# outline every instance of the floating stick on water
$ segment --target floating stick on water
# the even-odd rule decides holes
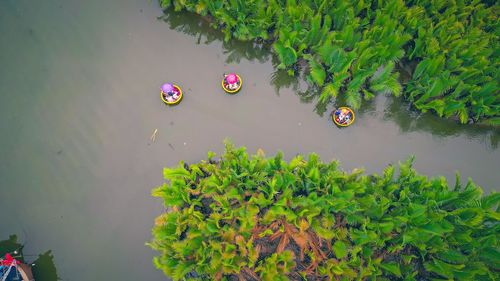
[[[155,129],[153,132],[153,134],[151,136],[151,141],[154,142],[155,142],[156,137],[158,130],[159,129]]]

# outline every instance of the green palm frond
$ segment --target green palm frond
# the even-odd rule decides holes
[[[278,42],[275,42],[273,46],[275,51],[277,55],[284,67],[288,67],[296,63],[297,59],[297,55],[294,49],[288,46],[285,46]]]
[[[327,83],[323,88],[320,97],[320,101],[323,102],[329,101],[332,98],[336,98],[338,94],[338,88],[336,84],[334,83]]]
[[[326,77],[326,73],[322,65],[314,60],[316,59],[311,59],[310,61],[309,59],[310,71],[310,75],[312,79],[312,80],[317,86],[322,87],[325,81]]]

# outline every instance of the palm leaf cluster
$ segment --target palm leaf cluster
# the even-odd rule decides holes
[[[496,125],[500,125],[500,94],[498,90],[499,75],[497,71],[499,63],[498,41],[499,29],[497,16],[498,10],[498,5],[488,7],[480,1],[446,1],[432,1],[435,5],[420,5],[413,7],[405,24],[414,36],[413,44],[408,50],[408,58],[419,62],[407,87],[407,96],[417,108],[424,111],[433,110],[440,116],[457,116],[462,123],[471,120],[490,119],[486,122]],[[423,1],[410,1],[415,4]]]
[[[412,170],[411,159],[401,165],[397,177],[394,166],[388,166],[381,175],[364,175],[361,169],[348,173],[339,170],[337,162],[324,163],[313,153],[306,159],[299,155],[286,163],[281,154],[266,159],[262,151],[250,157],[243,148],[235,148],[228,143],[220,161],[214,161],[214,153],[209,153],[208,161],[164,169],[164,176],[169,182],[156,189],[152,194],[163,199],[167,210],[157,218],[153,232],[154,240],[149,244],[161,254],[154,259],[155,265],[175,280],[367,280],[500,280],[500,265],[499,236],[500,230],[498,206],[500,194],[496,193],[483,197],[481,189],[470,182],[461,187],[458,177],[456,187],[450,188],[444,178],[428,179]]]
[[[280,61],[278,69],[287,69],[290,75],[296,74],[299,60],[307,60],[309,68],[309,80],[321,103],[326,103],[341,93],[349,105],[355,108],[360,106],[363,98],[368,99],[381,91],[398,95],[402,93],[421,111],[431,110],[443,117],[454,117],[465,123],[471,119],[496,125],[500,124],[500,95],[498,89],[498,36],[500,31],[497,18],[498,4],[475,0],[384,0],[299,0],[159,0],[163,8],[173,6],[177,10],[183,9],[214,18],[214,26],[224,31],[226,41],[232,37],[242,40],[264,39],[273,42],[273,49]],[[418,64],[407,86],[400,84],[395,66],[400,61]]]

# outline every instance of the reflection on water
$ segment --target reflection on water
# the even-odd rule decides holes
[[[383,118],[396,123],[402,132],[418,132],[418,131],[431,133],[434,136],[441,137],[458,136],[462,136],[473,139],[483,139],[490,144],[492,149],[497,149],[500,136],[500,128],[496,128],[478,125],[460,124],[452,120],[443,119],[429,112],[425,113],[417,112],[411,109],[410,105],[401,98],[390,97],[387,100],[385,107]]]
[[[269,51],[269,45],[261,44],[254,42],[245,42],[234,40],[229,40],[228,42],[224,42],[224,34],[211,26],[210,19],[198,16],[185,11],[176,12],[172,9],[168,9],[163,16],[158,18],[168,23],[171,29],[190,35],[196,38],[196,44],[209,44],[215,41],[222,41],[223,52],[226,56],[226,63],[238,63],[243,59],[251,61],[256,60],[260,62],[264,62],[268,60],[271,54]]]
[[[10,253],[14,258],[26,264],[31,264],[31,266],[34,278],[37,281],[55,281],[59,280],[56,269],[53,256],[50,250],[38,255],[38,257],[34,260],[30,259],[35,255],[30,255],[23,252],[24,245],[18,242],[18,239],[16,235],[10,235],[8,239],[0,241],[0,257],[3,257],[6,253]]]
[[[274,86],[276,95],[277,94],[278,96],[280,92],[280,89],[285,88],[291,88],[293,91],[298,92],[300,91],[300,84],[299,81],[301,80],[289,75],[286,70],[280,70],[278,69],[272,73],[270,82]],[[303,102],[308,102],[306,97],[305,101]],[[273,59],[274,61],[274,56]],[[302,101],[302,96],[301,99]]]

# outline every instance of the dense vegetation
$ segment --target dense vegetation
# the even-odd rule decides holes
[[[226,40],[232,37],[242,40],[264,40],[273,43],[273,49],[280,61],[278,68],[287,69],[291,75],[296,74],[301,62],[307,62],[309,73],[308,77],[313,91],[318,92],[319,102],[324,104],[342,94],[347,104],[355,108],[360,106],[363,98],[370,99],[378,92],[389,92],[395,95],[403,94],[420,111],[430,110],[443,117],[457,118],[462,124],[470,121],[500,125],[500,94],[498,88],[499,75],[497,71],[499,63],[498,42],[500,31],[497,15],[500,6],[495,1],[459,0],[309,0],[159,0],[163,8],[173,6],[177,10],[185,9],[213,19],[214,25],[225,33]],[[397,68],[398,62],[411,67],[411,77],[401,85]]]
[[[451,190],[444,178],[429,179],[413,171],[411,159],[400,166],[398,174],[393,166],[388,166],[381,175],[364,175],[360,169],[349,173],[339,170],[337,162],[322,163],[314,153],[306,159],[299,155],[286,163],[280,154],[267,160],[261,151],[250,157],[243,148],[236,149],[227,143],[225,153],[219,161],[214,160],[214,153],[209,153],[207,161],[189,165],[181,163],[178,167],[164,170],[164,176],[169,182],[156,189],[152,194],[163,199],[167,210],[156,219],[151,246],[161,253],[153,262],[174,280],[381,280],[500,280],[500,263],[499,240],[500,230],[498,206],[500,194],[496,193],[483,197],[481,189],[469,181],[465,186],[461,186],[458,176],[456,185]]]

